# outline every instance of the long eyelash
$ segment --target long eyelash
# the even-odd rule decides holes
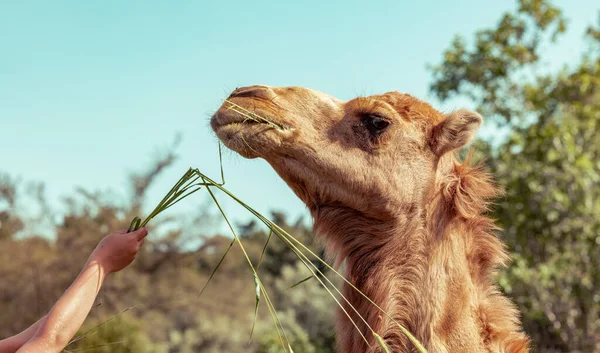
[[[366,111],[360,111],[357,113],[361,118],[374,117],[388,121],[389,119],[385,116],[379,113],[374,112],[365,110]]]
[[[375,117],[386,121],[388,121],[390,120],[386,117],[378,113],[369,113],[370,118],[371,117]]]

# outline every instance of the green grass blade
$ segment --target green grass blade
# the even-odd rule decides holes
[[[129,307],[114,315],[97,325],[89,329],[79,336],[76,337],[71,340],[65,347],[65,348],[71,345],[76,342],[81,340],[87,336],[88,335],[96,332],[100,326],[104,325],[110,321],[130,310],[136,307],[138,305],[134,305],[134,306]]]
[[[99,348],[119,344],[126,342],[126,340],[120,340],[122,341],[110,342],[105,344],[93,346],[78,348],[79,349],[67,350],[65,348],[64,352],[70,353],[71,352],[76,352]]]
[[[176,204],[185,198],[198,191],[202,188],[201,187],[199,184],[194,184],[200,187],[198,187],[180,197],[175,201],[168,205],[162,208],[161,212],[167,209]]]
[[[223,168],[222,155],[222,145],[220,141],[218,144],[219,159],[220,165],[220,171],[221,177],[222,183],[221,181],[221,186],[225,185],[225,181]]]
[[[378,344],[384,353],[392,353],[389,347],[383,339],[383,338],[376,333],[373,333],[374,336]]]
[[[315,277],[312,275],[310,276],[309,276],[294,284],[285,290],[288,290],[293,288]]]
[[[198,296],[199,297],[203,294],[208,285],[221,265],[227,255],[232,247],[235,243],[236,239],[233,239],[215,267],[209,277],[207,281],[200,292]]]
[[[231,105],[226,109],[232,110],[243,116],[255,121],[265,123],[280,130],[284,128],[278,124],[271,121],[262,116],[259,115],[243,107],[228,100],[224,101]]]
[[[139,229],[140,224],[141,220],[138,216],[134,217],[130,224],[130,225],[127,232],[128,233],[136,230]]]
[[[270,240],[273,233],[272,229],[270,229],[270,231],[264,246],[256,268],[258,272],[258,270],[262,262],[263,258]]]
[[[252,337],[255,327],[258,314],[259,305],[260,301],[261,287],[260,281],[257,275],[253,275],[255,284],[255,309],[253,323],[250,334],[249,341],[249,343],[252,338]]]

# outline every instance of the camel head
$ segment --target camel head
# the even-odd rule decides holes
[[[223,144],[247,158],[263,157],[305,203],[314,215],[323,207],[349,208],[376,220],[392,217],[403,210],[413,209],[424,202],[434,181],[441,156],[468,143],[483,120],[477,113],[463,110],[444,115],[425,103],[409,95],[393,92],[343,101],[317,91],[299,87],[281,87],[251,86],[235,89],[212,118],[211,125]]]

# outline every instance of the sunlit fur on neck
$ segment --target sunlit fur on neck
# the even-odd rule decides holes
[[[336,265],[345,262],[349,280],[416,336],[432,352],[446,352],[450,341],[462,332],[460,325],[475,325],[465,328],[465,332],[480,333],[472,336],[473,346],[461,348],[483,351],[484,347],[492,347],[492,352],[527,352],[528,340],[520,331],[518,313],[511,302],[502,296],[494,284],[492,278],[497,267],[505,265],[509,258],[503,245],[494,233],[498,229],[491,218],[485,215],[492,199],[500,195],[500,191],[492,182],[489,174],[484,171],[481,164],[471,165],[470,156],[462,164],[451,154],[440,159],[435,183],[432,187],[429,203],[418,207],[408,207],[395,219],[388,222],[369,218],[355,210],[338,205],[322,205],[314,209],[315,231],[325,238],[328,251],[336,260]],[[380,334],[395,352],[411,352],[412,345],[397,327],[347,284],[342,292],[373,329]],[[367,352],[368,348],[349,320],[341,318],[338,322],[338,345],[341,352]],[[374,344],[370,331],[349,306],[344,306],[366,337]]]

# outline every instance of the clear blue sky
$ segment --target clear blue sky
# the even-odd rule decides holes
[[[494,25],[502,12],[515,6],[513,1],[227,1],[122,1],[0,1],[0,170],[27,180],[46,182],[50,202],[56,206],[78,186],[93,190],[113,190],[125,197],[128,173],[145,168],[158,149],[168,146],[177,132],[183,133],[179,162],[152,188],[147,204],[150,209],[188,166],[197,167],[209,175],[218,176],[217,141],[208,125],[209,116],[233,88],[250,84],[299,85],[325,91],[345,100],[357,95],[399,90],[432,101],[427,91],[432,78],[425,65],[438,62],[454,35],[461,34],[470,38],[473,31]],[[304,207],[264,161],[249,161],[227,153],[224,162],[228,188],[262,212],[280,208],[293,216],[307,214]],[[583,47],[582,33],[585,26],[596,21],[600,5],[594,0],[557,1],[570,19],[570,32],[550,54],[551,64],[556,65],[578,58]],[[201,202],[201,197],[194,202],[182,204],[180,212]],[[234,218],[244,217],[236,210],[232,210]],[[447,105],[440,108],[451,109],[457,106]]]

